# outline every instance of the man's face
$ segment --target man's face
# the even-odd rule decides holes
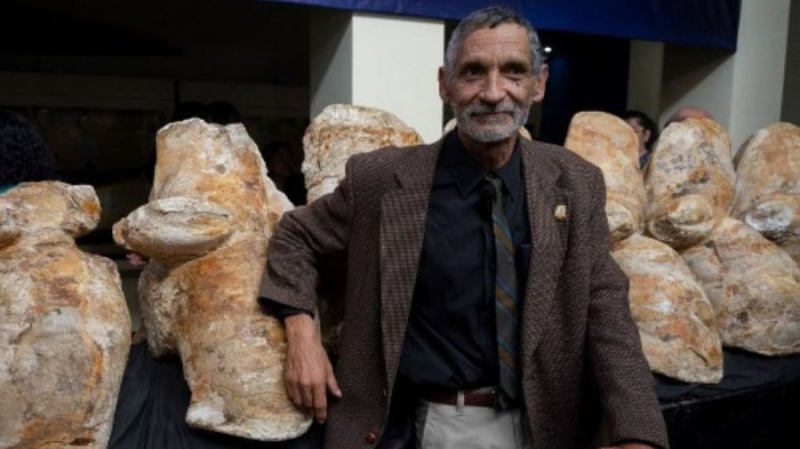
[[[636,134],[638,138],[639,142],[640,152],[646,150],[646,144],[650,137],[650,131],[643,127],[640,122],[638,118],[632,117],[625,120],[632,127]]]
[[[533,73],[530,45],[525,28],[515,24],[502,24],[492,28],[479,29],[466,36],[457,55],[452,73],[439,72],[440,95],[442,100],[450,104],[456,117],[461,136],[483,143],[499,142],[515,136],[518,129],[526,123],[530,106],[544,97],[547,68],[543,67],[537,80]]]

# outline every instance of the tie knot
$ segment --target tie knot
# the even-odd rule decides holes
[[[502,193],[503,195],[502,189],[503,183],[502,179],[493,173],[486,174],[485,180],[489,182],[492,187],[493,187],[495,195],[495,199],[502,198]]]

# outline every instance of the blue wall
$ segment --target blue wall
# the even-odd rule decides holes
[[[554,49],[548,58],[550,74],[543,106],[541,128],[537,134],[540,140],[557,144],[563,144],[570,121],[574,114],[581,111],[598,110],[620,115],[625,111],[627,104],[629,41],[624,39],[584,35],[574,33],[552,32],[543,31],[540,36],[544,44]]]
[[[261,0],[286,3],[311,5],[341,9],[444,19],[460,19],[476,9],[496,4],[502,4],[518,10],[539,29],[578,32],[632,39],[650,40],[679,44],[708,46],[735,50],[738,30],[741,0],[495,0],[269,0]]]

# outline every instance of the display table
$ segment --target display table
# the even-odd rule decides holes
[[[671,449],[707,449],[711,448],[744,449],[800,448],[800,356],[770,358],[737,350],[725,349],[724,354],[724,379],[717,385],[686,384],[656,375],[656,388],[668,428]]]
[[[725,376],[721,383],[714,385],[687,384],[659,376],[655,378],[656,388],[668,428],[671,449],[751,449],[800,448],[800,356],[770,358],[733,350],[725,350],[724,359]],[[312,449],[321,447],[321,428],[316,425],[303,437],[288,442],[264,443],[208,432],[192,430],[183,421],[190,398],[189,388],[184,380],[180,361],[176,359],[158,360],[152,358],[142,342],[132,346],[121,389],[109,449]]]

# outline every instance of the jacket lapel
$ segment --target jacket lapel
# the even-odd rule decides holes
[[[555,300],[567,243],[569,208],[567,192],[559,183],[560,169],[545,152],[551,151],[537,143],[522,139],[521,143],[524,180],[532,245],[522,311],[521,342],[523,368],[531,365],[533,355],[542,335]]]
[[[403,164],[394,174],[400,188],[388,191],[382,198],[380,234],[381,312],[382,339],[389,390],[392,391],[409,314],[414,289],[425,228],[429,199],[432,187],[434,173],[443,141],[441,140],[432,145],[419,148],[409,157],[403,160]]]

